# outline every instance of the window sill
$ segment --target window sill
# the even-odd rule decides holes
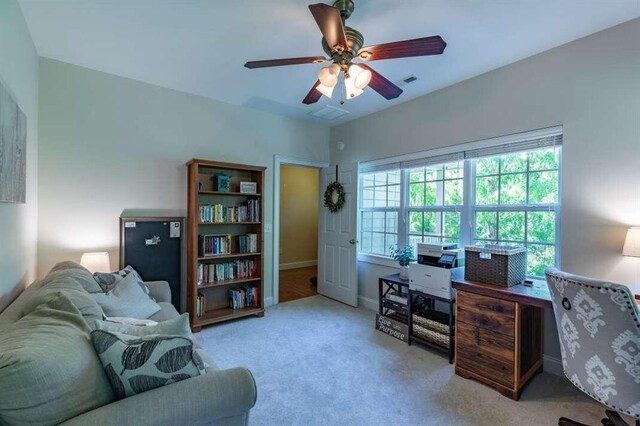
[[[391,258],[386,256],[377,255],[365,253],[358,253],[357,258],[358,261],[368,263],[380,265],[389,267],[398,268],[399,266],[397,262]]]

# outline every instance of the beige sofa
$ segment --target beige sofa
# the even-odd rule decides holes
[[[82,413],[73,413],[73,417],[64,420],[64,425],[171,425],[175,424],[186,425],[248,425],[249,411],[256,403],[256,386],[252,374],[245,368],[219,369],[209,355],[198,348],[199,353],[207,365],[207,374],[161,387],[120,400],[115,400]],[[64,262],[55,266],[45,278],[32,284],[10,305],[0,315],[0,333],[9,332],[22,317],[33,311],[40,300],[46,300],[46,294],[65,294],[79,310],[88,327],[81,338],[91,339],[88,333],[99,313],[82,291],[82,287],[92,285],[94,281],[90,272],[74,262]],[[18,392],[12,392],[7,382],[0,378],[0,423],[19,423],[22,418],[25,424],[48,424],[47,419],[40,417],[45,406],[30,419],[29,398]],[[147,282],[150,293],[163,309],[149,318],[160,322],[179,315],[171,303],[171,295],[167,282]],[[53,395],[48,401],[64,400],[64,395],[55,395],[56,389],[42,389],[43,393]],[[3,363],[0,353],[0,375],[11,372],[12,364]],[[94,372],[98,380],[104,379],[108,383],[103,370]],[[18,375],[13,386],[19,389],[23,384]],[[17,415],[17,410],[26,410],[24,415]],[[78,351],[68,348],[69,353],[76,355]],[[42,395],[34,395],[33,403],[37,404],[37,397]],[[29,377],[25,381],[33,381],[33,377]],[[55,403],[50,409],[56,411]],[[92,356],[88,351],[84,357]]]

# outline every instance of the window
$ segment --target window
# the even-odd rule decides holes
[[[362,170],[360,176],[360,222],[359,249],[361,253],[388,256],[392,248],[420,242],[456,242],[461,246],[472,244],[522,245],[527,247],[527,275],[541,277],[546,267],[558,265],[560,201],[559,189],[562,135],[558,132],[550,135],[515,140],[499,145],[487,144],[481,148],[433,157],[419,158],[408,161],[378,166]]]
[[[475,174],[474,235],[474,242],[510,245],[523,245],[527,247],[527,273],[533,276],[543,276],[545,267],[556,265],[556,224],[558,217],[560,149],[555,147],[482,158],[474,161],[472,166]]]
[[[398,216],[401,200],[401,174],[400,170],[378,172],[361,174],[360,229],[360,252],[382,255],[390,255],[391,249],[398,245]]]
[[[410,244],[429,241],[446,242],[460,242],[461,211],[463,203],[463,183],[464,171],[462,162],[449,163],[416,168],[408,170],[409,178],[408,225],[409,240]]]

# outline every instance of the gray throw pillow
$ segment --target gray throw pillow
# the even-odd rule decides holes
[[[46,425],[57,424],[91,410],[113,402],[115,398],[108,380],[90,339],[90,330],[79,311],[65,295],[58,295],[36,307],[31,312],[0,332],[0,424],[25,425]]]
[[[140,337],[150,335],[174,335],[192,338],[192,335],[189,324],[189,315],[186,313],[178,317],[161,322],[156,325],[143,326],[117,323],[106,321],[96,321],[96,329],[120,333],[132,336],[136,336]]]
[[[148,318],[157,312],[161,310],[161,306],[147,296],[137,283],[137,279],[133,274],[129,274],[122,279],[107,293],[96,293],[91,295],[94,299],[102,308],[106,316],[111,317],[119,317]]]
[[[97,272],[93,274],[94,279],[97,282],[104,292],[108,292],[112,290],[119,281],[132,274],[135,277],[136,281],[141,288],[151,299],[155,301],[151,295],[148,288],[139,274],[129,264],[125,268],[119,271],[111,273],[103,273]]]
[[[94,330],[91,334],[94,347],[101,361],[116,397],[123,398],[186,379],[205,374],[205,366],[202,360],[195,350],[192,340],[186,337],[175,336],[152,335],[139,337],[101,330]]]

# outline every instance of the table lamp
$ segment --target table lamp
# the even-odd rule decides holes
[[[109,256],[108,252],[91,252],[89,253],[83,253],[81,259],[80,264],[86,268],[92,273],[99,272],[110,272],[110,263]]]
[[[622,254],[626,256],[640,257],[640,227],[632,227],[628,229],[624,245]]]

